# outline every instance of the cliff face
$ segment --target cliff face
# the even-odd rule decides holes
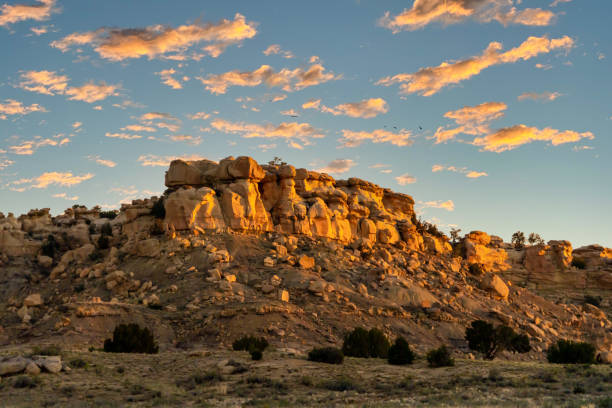
[[[372,245],[376,243],[393,244],[400,242],[413,249],[422,250],[425,244],[415,225],[414,200],[408,195],[396,193],[361,179],[335,180],[329,175],[296,168],[290,165],[267,165],[261,166],[249,157],[229,157],[218,163],[205,160],[189,162],[178,160],[172,162],[165,176],[166,186],[173,190],[165,201],[166,227],[171,233],[188,230],[198,233],[227,230],[260,232],[265,231],[328,238],[359,247]],[[444,253],[451,249],[447,242],[437,242],[429,237],[429,246]]]

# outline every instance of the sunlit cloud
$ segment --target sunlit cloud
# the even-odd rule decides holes
[[[10,183],[12,185],[26,185],[25,188],[35,188],[39,189],[46,188],[51,185],[56,185],[66,187],[68,187],[79,184],[94,177],[90,172],[83,175],[75,175],[71,172],[46,172],[35,178],[17,180]]]
[[[539,93],[531,92],[527,92],[518,96],[517,100],[522,101],[528,99],[543,101],[553,101],[564,94],[557,92],[547,92]]]
[[[106,131],[105,136],[109,138],[115,138],[119,139],[128,140],[141,139],[142,137],[141,135],[124,133],[115,133],[107,132]]]
[[[563,3],[568,3],[572,1],[573,0],[554,0],[550,5],[550,7],[555,7],[560,4]]]
[[[432,208],[443,209],[450,212],[454,211],[455,207],[454,206],[454,202],[451,200],[441,201],[443,200],[437,200],[433,201],[419,201],[418,203],[421,208]]]
[[[530,8],[519,10],[512,6],[513,1],[485,0],[414,0],[412,8],[403,10],[400,14],[392,16],[388,11],[379,21],[380,25],[389,29],[396,33],[405,30],[413,31],[424,27],[431,23],[437,22],[447,25],[461,22],[471,18],[484,23],[490,22],[495,20],[504,25],[514,24],[532,26],[546,26],[552,24],[556,15],[551,11],[538,8]]]
[[[574,40],[567,36],[555,39],[549,39],[545,37],[530,37],[517,47],[501,53],[502,44],[498,42],[491,42],[485,51],[480,55],[457,61],[445,62],[438,66],[422,68],[411,74],[404,73],[382,78],[375,84],[389,86],[399,83],[400,93],[417,93],[424,96],[430,96],[435,94],[445,87],[459,83],[477,75],[485,69],[496,65],[514,63],[520,60],[527,60],[544,53],[548,53],[554,50],[563,50],[568,51],[574,46]]]
[[[357,102],[341,104],[331,108],[320,104],[321,100],[312,100],[307,102],[302,105],[302,109],[315,109],[325,113],[329,113],[335,116],[343,115],[355,118],[373,118],[380,114],[385,114],[388,110],[388,106],[386,101],[381,98],[371,98]]]
[[[205,120],[209,119],[211,115],[209,113],[203,112],[197,112],[197,113],[189,115],[187,115],[188,118],[192,120]]]
[[[395,177],[396,182],[400,185],[403,186],[410,184],[416,183],[417,180],[416,177],[412,176],[408,174],[404,174],[399,176]]]
[[[103,159],[100,156],[96,155],[91,155],[86,157],[88,158],[88,159],[100,165],[105,166],[110,168],[114,168],[117,164],[117,163],[111,160]]]
[[[90,82],[82,86],[78,87],[70,87],[66,89],[65,94],[70,96],[68,100],[74,100],[83,101],[89,103],[93,103],[105,99],[110,96],[114,96],[118,95],[117,91],[120,87],[116,85],[107,85],[104,81],[97,84]]]
[[[288,109],[290,110],[286,110],[279,112],[283,115],[285,116],[298,117],[300,113],[293,109]]]
[[[195,136],[184,134],[177,134],[175,135],[169,135],[167,136],[170,140],[178,142],[185,142],[192,145],[198,145],[202,142],[202,138],[199,136]]]
[[[140,116],[139,119],[141,121],[162,120],[165,120],[180,121],[180,119],[170,114],[161,112],[149,112]]]
[[[220,74],[212,74],[205,77],[196,77],[205,85],[205,89],[214,94],[225,94],[228,87],[234,86],[245,87],[254,87],[263,84],[269,87],[279,87],[285,91],[290,92],[334,80],[340,79],[342,75],[336,75],[330,72],[325,72],[325,68],[318,63],[307,68],[297,68],[292,70],[284,68],[277,73],[270,65],[263,65],[253,71],[240,71],[236,70],[227,72]]]
[[[48,31],[48,27],[46,26],[42,26],[40,27],[31,27],[30,30],[34,35],[39,36],[47,33]]]
[[[257,146],[258,149],[263,152],[267,152],[265,151],[276,149],[277,145],[273,143],[274,144],[261,144]]]
[[[506,104],[498,102],[487,102],[474,106],[466,106],[458,110],[446,112],[443,116],[449,119],[454,120],[458,127],[454,128],[443,127],[439,127],[433,137],[436,141],[436,145],[453,139],[460,134],[479,135],[489,132],[489,123],[493,120],[498,119],[504,116],[504,112],[507,108]]]
[[[171,69],[162,70],[162,71],[156,73],[157,76],[158,74],[161,78],[163,83],[168,86],[174,89],[182,89],[183,87],[180,81],[173,77],[174,73],[175,75],[177,70]]]
[[[572,150],[577,152],[578,151],[590,150],[594,150],[594,147],[592,146],[586,145],[582,145],[580,146],[574,146],[572,149]]]
[[[273,138],[285,139],[291,143],[295,143],[290,147],[298,148],[311,143],[309,139],[316,138],[323,138],[325,135],[319,130],[307,123],[287,122],[283,122],[278,125],[270,124],[252,124],[241,122],[232,122],[221,119],[216,119],[211,122],[211,126],[215,129],[222,132],[232,134],[237,134],[244,138]],[[300,140],[301,144],[298,144],[294,139]]]
[[[446,171],[458,173],[463,174],[468,178],[477,178],[487,176],[489,175],[485,172],[483,172],[470,170],[465,167],[447,166],[437,164],[432,166],[432,172],[439,172]]]
[[[68,77],[64,75],[59,75],[52,71],[42,70],[44,71],[27,71],[21,75],[22,81],[18,86],[23,89],[33,92],[49,95],[61,94],[69,96],[69,100],[77,100],[91,103],[103,100],[110,96],[114,96],[118,95],[119,85],[107,85],[104,81],[97,84],[91,81],[82,86],[72,87],[68,87]]]
[[[353,160],[349,159],[336,159],[331,161],[323,167],[316,170],[316,171],[324,173],[335,174],[340,174],[348,172],[348,171],[357,164]]]
[[[26,115],[35,112],[47,112],[47,110],[43,107],[38,104],[24,105],[20,102],[12,99],[5,99],[4,103],[0,102],[0,119],[7,119],[8,115],[12,116],[15,115]]]
[[[409,130],[402,129],[395,133],[382,129],[377,129],[371,132],[363,131],[354,131],[343,129],[342,132],[342,137],[338,140],[342,147],[357,147],[366,141],[370,141],[373,143],[389,143],[396,146],[409,146],[413,144],[413,140],[411,140],[412,134]]]
[[[101,58],[113,61],[121,61],[127,59],[145,57],[151,59],[161,57],[177,60],[185,59],[184,52],[191,47],[202,42],[212,43],[202,49],[210,56],[217,57],[230,45],[239,43],[243,40],[254,37],[257,32],[254,23],[246,21],[244,16],[236,14],[233,20],[224,19],[216,23],[197,23],[189,25],[184,25],[174,28],[160,25],[156,25],[143,28],[129,28],[125,29],[111,28],[103,28],[93,31],[81,33],[73,33],[57,41],[51,42],[52,46],[64,52],[75,46],[91,45]],[[195,59],[202,58],[196,54]]]
[[[0,170],[3,170],[15,163],[14,161],[6,158],[0,158]]]
[[[521,124],[500,129],[493,133],[482,137],[476,137],[471,144],[481,147],[482,150],[495,152],[499,153],[505,151],[512,150],[522,145],[530,143],[534,141],[546,141],[555,146],[562,144],[577,142],[583,139],[594,140],[594,135],[590,132],[584,132],[580,133],[572,130],[561,131],[551,128],[539,129]]]
[[[549,64],[546,64],[539,63],[535,64],[535,67],[539,69],[545,70],[549,70],[553,68],[553,66]]]
[[[128,125],[124,127],[123,126],[120,130],[124,131],[141,132],[156,132],[157,130],[156,128],[149,126],[140,125],[136,124],[132,124],[134,125]]]
[[[283,58],[289,59],[294,58],[294,56],[290,51],[282,50],[281,46],[277,44],[272,44],[263,51],[263,54],[267,56],[280,54]]]
[[[75,201],[79,199],[79,196],[69,196],[65,193],[58,193],[51,196],[54,198],[60,198],[71,201]]]
[[[168,156],[162,156],[150,154],[139,156],[137,160],[142,166],[155,167],[165,167],[169,166],[170,162],[174,160],[179,159],[187,161],[205,160],[207,158],[199,155]]]
[[[56,13],[60,10],[55,7],[56,0],[40,0],[33,4],[13,4],[15,5],[3,4],[0,8],[0,26],[5,26],[22,21],[29,20],[42,21],[48,19],[52,13]]]

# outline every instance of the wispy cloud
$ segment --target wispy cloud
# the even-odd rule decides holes
[[[432,172],[438,172],[445,171],[454,172],[458,173],[463,174],[468,178],[480,178],[489,175],[485,172],[470,170],[465,167],[447,166],[437,164],[432,167]]]
[[[334,107],[328,107],[320,103],[320,99],[308,101],[302,105],[302,109],[315,109],[325,113],[329,113],[335,116],[343,115],[355,118],[372,118],[385,113],[388,111],[388,104],[383,98],[371,98],[356,102],[341,104]]]
[[[22,82],[17,86],[28,91],[49,95],[61,94],[69,96],[68,100],[76,100],[91,103],[103,100],[110,96],[114,96],[118,95],[119,85],[109,85],[102,81],[97,84],[91,81],[81,86],[72,87],[67,85],[69,78],[65,75],[60,75],[53,71],[42,70],[44,71],[28,71],[21,74]]]
[[[324,173],[336,174],[340,174],[348,172],[348,171],[357,164],[353,160],[349,159],[336,159],[331,161],[326,165],[316,170],[316,171]]]
[[[71,172],[46,172],[35,178],[17,180],[10,183],[12,185],[25,185],[25,188],[31,188],[44,189],[51,185],[56,185],[66,187],[68,187],[79,184],[94,177],[94,174],[88,173],[81,175],[75,175]]]
[[[517,100],[522,101],[528,99],[543,101],[553,101],[564,94],[557,92],[547,92],[539,93],[531,92],[527,92],[518,96]]]
[[[52,13],[56,13],[60,10],[55,7],[56,0],[40,0],[33,4],[13,4],[15,5],[3,4],[0,8],[0,26],[5,26],[22,21],[29,20],[42,21],[48,19]]]
[[[214,94],[225,94],[228,87],[234,86],[245,87],[253,87],[264,84],[270,87],[279,87],[285,91],[289,92],[320,84],[332,80],[340,79],[341,75],[336,75],[330,72],[325,72],[325,68],[319,64],[315,64],[307,68],[297,68],[292,70],[285,68],[277,72],[269,65],[263,65],[253,71],[240,71],[236,70],[227,72],[220,74],[212,74],[205,77],[195,77],[205,85],[205,89]]]
[[[6,99],[3,104],[0,101],[0,119],[7,119],[8,115],[12,116],[15,115],[26,115],[35,112],[48,112],[45,108],[37,104],[33,104],[28,106],[24,105],[20,102],[12,99]]]
[[[141,139],[142,137],[143,136],[137,134],[119,133],[113,133],[107,132],[106,131],[105,136],[109,138],[113,138],[127,140]]]
[[[448,200],[444,201],[440,200],[437,200],[433,201],[419,201],[418,203],[421,208],[432,208],[443,209],[450,212],[454,211],[455,208],[454,203],[452,200]]]
[[[52,197],[56,198],[60,198],[71,201],[75,201],[79,199],[79,196],[69,196],[65,193],[56,193],[58,194],[53,194]]]
[[[484,23],[496,21],[504,25],[514,24],[532,26],[546,26],[552,24],[556,15],[551,11],[538,8],[530,8],[519,10],[512,6],[513,1],[485,0],[415,0],[411,9],[406,9],[398,15],[393,16],[387,11],[378,23],[396,33],[405,30],[416,30],[424,27],[431,23],[438,22],[447,25],[461,22],[471,18]]]
[[[267,56],[272,55],[279,55],[279,54],[284,58],[289,59],[294,58],[294,56],[290,51],[282,50],[281,46],[278,44],[273,44],[269,46],[263,51],[263,54]]]
[[[395,177],[396,182],[400,185],[402,186],[410,184],[416,183],[417,180],[416,177],[412,176],[408,174],[402,174],[402,175]]]
[[[433,137],[436,141],[436,145],[453,139],[459,134],[478,135],[489,132],[489,123],[493,120],[498,119],[504,116],[504,112],[507,108],[506,104],[499,102],[487,102],[474,106],[466,106],[458,110],[446,112],[443,116],[449,119],[454,120],[458,127],[453,128],[447,127],[439,127]]]
[[[480,55],[457,61],[445,62],[438,66],[422,68],[411,74],[404,73],[382,78],[375,84],[386,86],[390,86],[394,84],[399,84],[400,92],[405,94],[410,93],[417,93],[424,96],[430,96],[435,94],[445,87],[459,83],[477,75],[485,69],[495,65],[512,63],[533,58],[541,54],[550,52],[559,49],[567,51],[573,47],[575,41],[567,36],[551,39],[544,37],[530,37],[517,47],[501,53],[502,44],[498,42],[491,42],[485,51]]]
[[[61,146],[70,142],[70,138],[64,137],[60,136],[55,138],[44,138],[38,137],[33,140],[25,141],[20,144],[11,146],[10,145],[8,149],[14,154],[19,155],[31,155],[37,150],[42,147],[47,146]]]
[[[297,148],[310,144],[311,138],[323,138],[325,135],[318,129],[307,123],[287,122],[283,122],[277,125],[273,124],[253,124],[241,122],[232,122],[221,119],[216,119],[211,122],[211,126],[215,129],[225,133],[237,134],[244,138],[278,138],[287,140],[291,147]],[[299,140],[301,144],[296,143],[295,140]]]
[[[142,166],[155,167],[165,167],[169,166],[170,162],[174,160],[179,159],[187,161],[192,161],[203,160],[207,158],[199,155],[167,156],[162,156],[150,154],[139,156],[137,160]]]
[[[88,159],[100,165],[105,166],[110,168],[114,168],[117,164],[117,163],[111,160],[103,159],[98,155],[91,155],[86,157],[88,158]]]
[[[409,130],[402,129],[395,133],[382,129],[377,129],[371,132],[363,131],[354,131],[343,129],[342,132],[342,137],[338,140],[343,147],[357,147],[366,141],[370,141],[373,143],[389,143],[396,146],[407,146],[412,145],[414,141],[411,140],[412,134]]]
[[[193,45],[203,42],[211,43],[202,49],[212,57],[217,57],[230,45],[239,43],[243,40],[254,37],[257,32],[254,23],[246,21],[244,16],[236,14],[233,20],[224,19],[216,23],[183,25],[175,28],[160,25],[156,25],[143,28],[101,28],[94,31],[79,33],[73,33],[59,40],[52,42],[52,46],[64,52],[75,46],[91,45],[100,57],[113,61],[122,61],[126,59],[145,57],[150,59],[162,57],[177,60],[186,59],[184,52]],[[201,58],[196,55],[196,59]]]
[[[163,83],[173,89],[182,89],[183,87],[182,83],[177,79],[172,76],[178,72],[174,69],[173,68],[164,70],[155,73],[158,75],[161,77]]]
[[[567,143],[571,143],[579,141],[583,139],[594,139],[594,135],[590,132],[583,132],[581,133],[570,130],[562,131],[551,128],[540,129],[520,124],[500,129],[493,133],[482,137],[478,137],[473,140],[472,144],[480,147],[484,150],[498,153],[514,149],[522,145],[530,143],[534,141],[545,141],[549,142],[554,146]]]

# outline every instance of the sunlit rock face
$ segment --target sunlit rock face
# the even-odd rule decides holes
[[[507,270],[510,266],[507,262],[508,255],[506,251],[498,246],[498,239],[494,239],[486,233],[481,231],[473,231],[466,235],[463,241],[463,245],[465,252],[465,258],[469,264],[478,264],[487,272]]]
[[[165,175],[166,186],[171,190],[165,201],[166,216],[164,220],[168,231],[218,231],[226,229],[257,232],[274,231],[287,234],[297,234],[331,239],[350,244],[358,240],[369,243],[395,244],[402,241],[415,250],[425,250],[424,238],[418,234],[414,225],[414,202],[411,196],[394,192],[360,179],[336,180],[327,174],[295,168],[290,165],[260,165],[250,157],[241,156],[237,158],[229,157],[217,163],[208,160],[194,161],[174,160]],[[443,253],[451,251],[448,244],[436,238],[429,238],[428,245],[433,251]]]

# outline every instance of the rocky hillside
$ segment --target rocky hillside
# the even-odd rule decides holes
[[[346,331],[356,326],[379,327],[390,336],[404,335],[419,351],[444,342],[458,353],[467,353],[463,330],[472,320],[481,319],[507,324],[530,335],[535,348],[526,358],[541,359],[541,351],[558,338],[582,339],[595,343],[602,353],[612,352],[612,324],[606,316],[612,291],[612,250],[596,246],[573,249],[568,241],[557,241],[516,250],[499,238],[475,230],[453,245],[435,227],[416,220],[413,198],[359,179],[335,180],[328,175],[284,165],[260,165],[248,157],[227,158],[219,162],[174,160],[165,175],[165,196],[133,201],[116,213],[76,206],[53,218],[48,209],[34,210],[19,217],[0,215],[0,344],[37,343],[62,343],[78,348],[99,347],[118,322],[136,322],[152,328],[163,349],[201,345],[224,347],[241,334],[264,334],[275,346],[302,351],[313,345],[338,344]],[[585,295],[602,298],[600,308],[585,302]]]

